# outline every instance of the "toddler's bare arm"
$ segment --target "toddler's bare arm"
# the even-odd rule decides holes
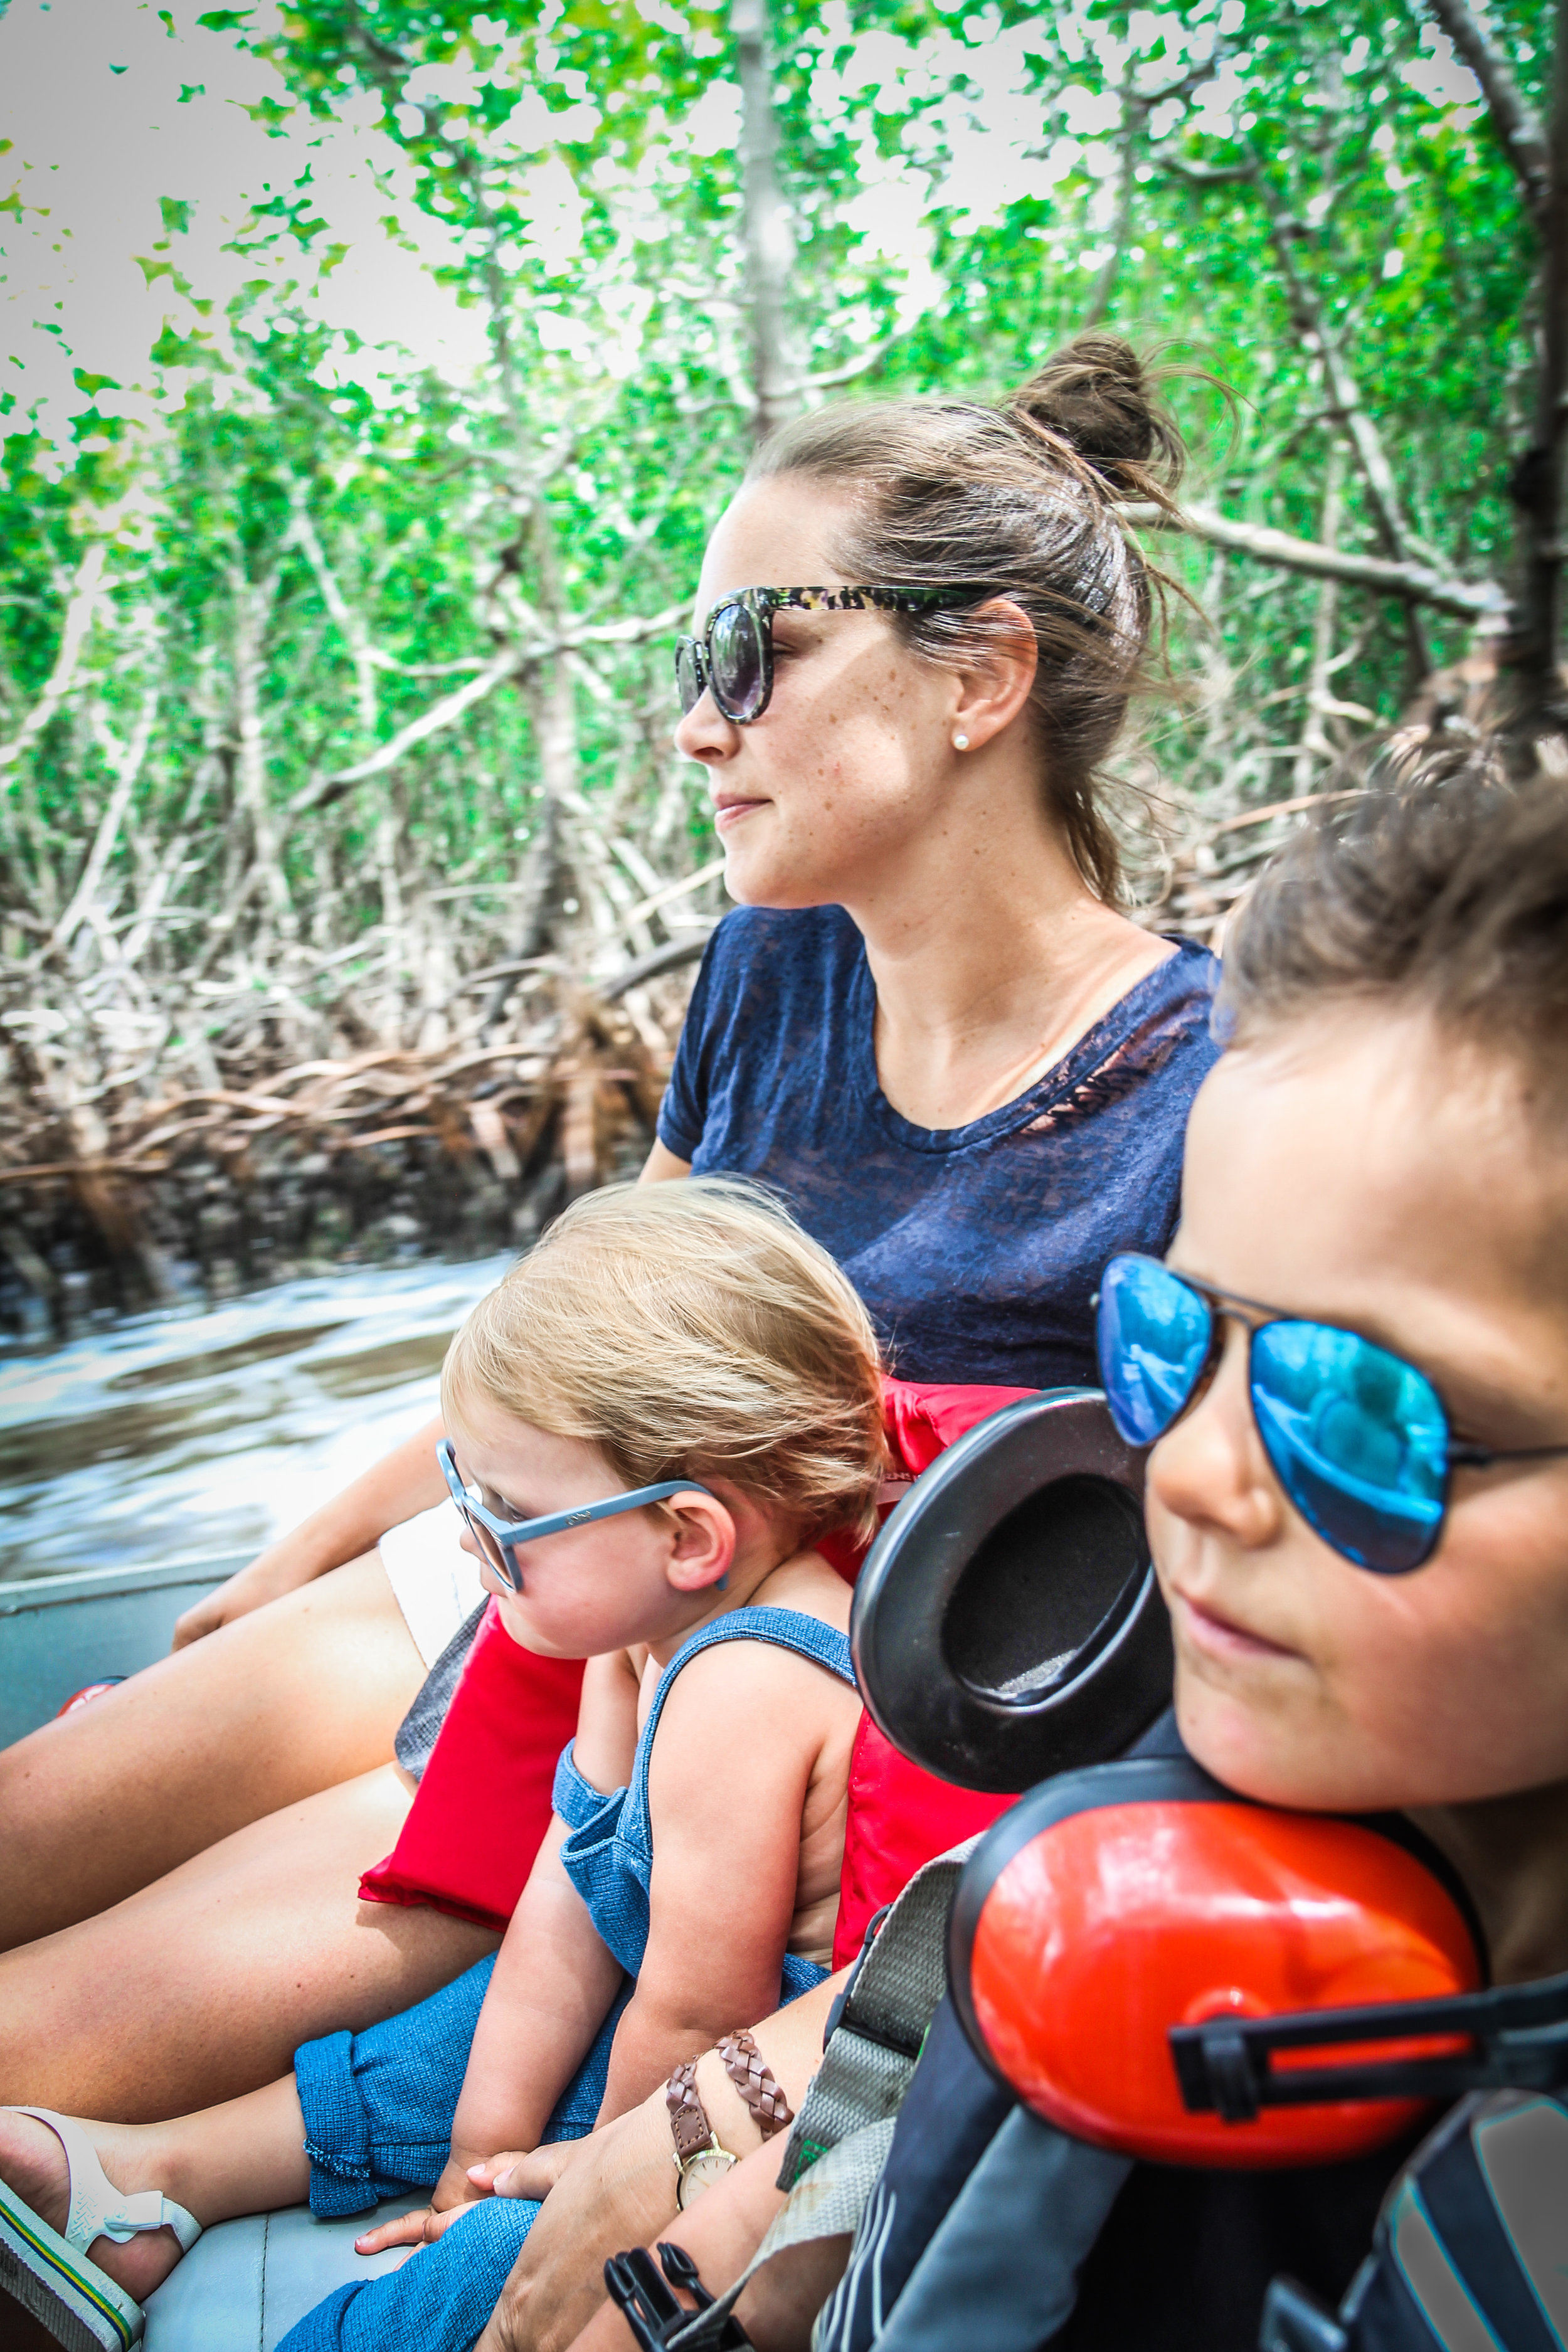
[[[648,1940],[636,1990],[616,2033],[601,2122],[625,2112],[666,2081],[673,2068],[777,2001],[781,1968],[796,1908],[805,1801],[820,1756],[833,1746],[847,1773],[848,1745],[843,1727],[858,1714],[854,1692],[821,1667],[779,1647],[761,1643],[724,1643],[692,1660],[669,1693],[648,1776],[653,1852]]]
[[[676,2234],[676,2179],[670,2129],[661,2090],[583,2142],[550,2193],[516,2263],[477,2352],[565,2352],[604,2303],[603,2263],[613,2253]],[[793,2106],[798,2108],[822,2057],[822,2036],[829,2008],[847,1978],[845,1970],[752,2029],[760,2050]],[[763,2147],[760,2133],[714,2053],[709,2052],[698,2066],[699,2090],[721,2143],[742,2158]],[[691,2219],[731,2192],[731,2173],[690,2210]],[[767,2144],[774,2176],[783,2147],[777,2138]]]

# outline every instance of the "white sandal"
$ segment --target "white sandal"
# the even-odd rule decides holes
[[[79,2124],[57,2112],[30,2105],[0,2110],[32,2116],[52,2128],[65,2150],[69,2179],[69,2210],[63,2237],[0,2181],[0,2287],[37,2318],[67,2352],[127,2352],[143,2335],[143,2309],[88,2257],[88,2249],[100,2235],[122,2243],[140,2232],[170,2226],[184,2252],[201,2234],[201,2226],[189,2212],[153,2189],[126,2196],[107,2179],[93,2147]]]

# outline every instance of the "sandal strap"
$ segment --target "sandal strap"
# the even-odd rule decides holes
[[[16,2106],[5,2110],[35,2117],[54,2131],[65,2152],[70,2185],[69,2210],[64,2235],[67,2243],[84,2254],[100,2234],[121,2244],[140,2232],[172,2227],[184,2252],[202,2235],[202,2225],[184,2208],[153,2189],[126,2196],[109,2181],[88,2136],[75,2119],[42,2107]]]

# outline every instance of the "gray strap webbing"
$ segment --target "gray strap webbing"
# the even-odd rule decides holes
[[[812,2083],[785,2148],[777,2185],[790,2190],[826,2151],[871,2123],[897,2114],[932,2016],[946,1990],[946,1927],[958,1877],[978,1839],[972,1839],[923,1866],[899,1897],[863,1960],[822,2065]]]
[[[862,1961],[840,2018],[786,2143],[777,2185],[791,2193],[749,2264],[726,2292],[671,2339],[669,2352],[701,2352],[716,2335],[752,2275],[784,2248],[835,2235],[854,2235],[885,2164],[897,2115],[932,2016],[946,1990],[946,1927],[958,1877],[978,1839],[974,1837],[923,1866],[900,1895]]]

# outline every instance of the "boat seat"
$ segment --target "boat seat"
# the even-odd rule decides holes
[[[378,2276],[396,2267],[407,2250],[396,2247],[372,2258],[354,2254],[353,2240],[365,2231],[427,2201],[427,2191],[383,2203],[374,2214],[331,2221],[317,2221],[305,2205],[225,2221],[209,2229],[146,2305],[143,2352],[274,2352],[274,2348],[304,2315],[342,2283]]]

